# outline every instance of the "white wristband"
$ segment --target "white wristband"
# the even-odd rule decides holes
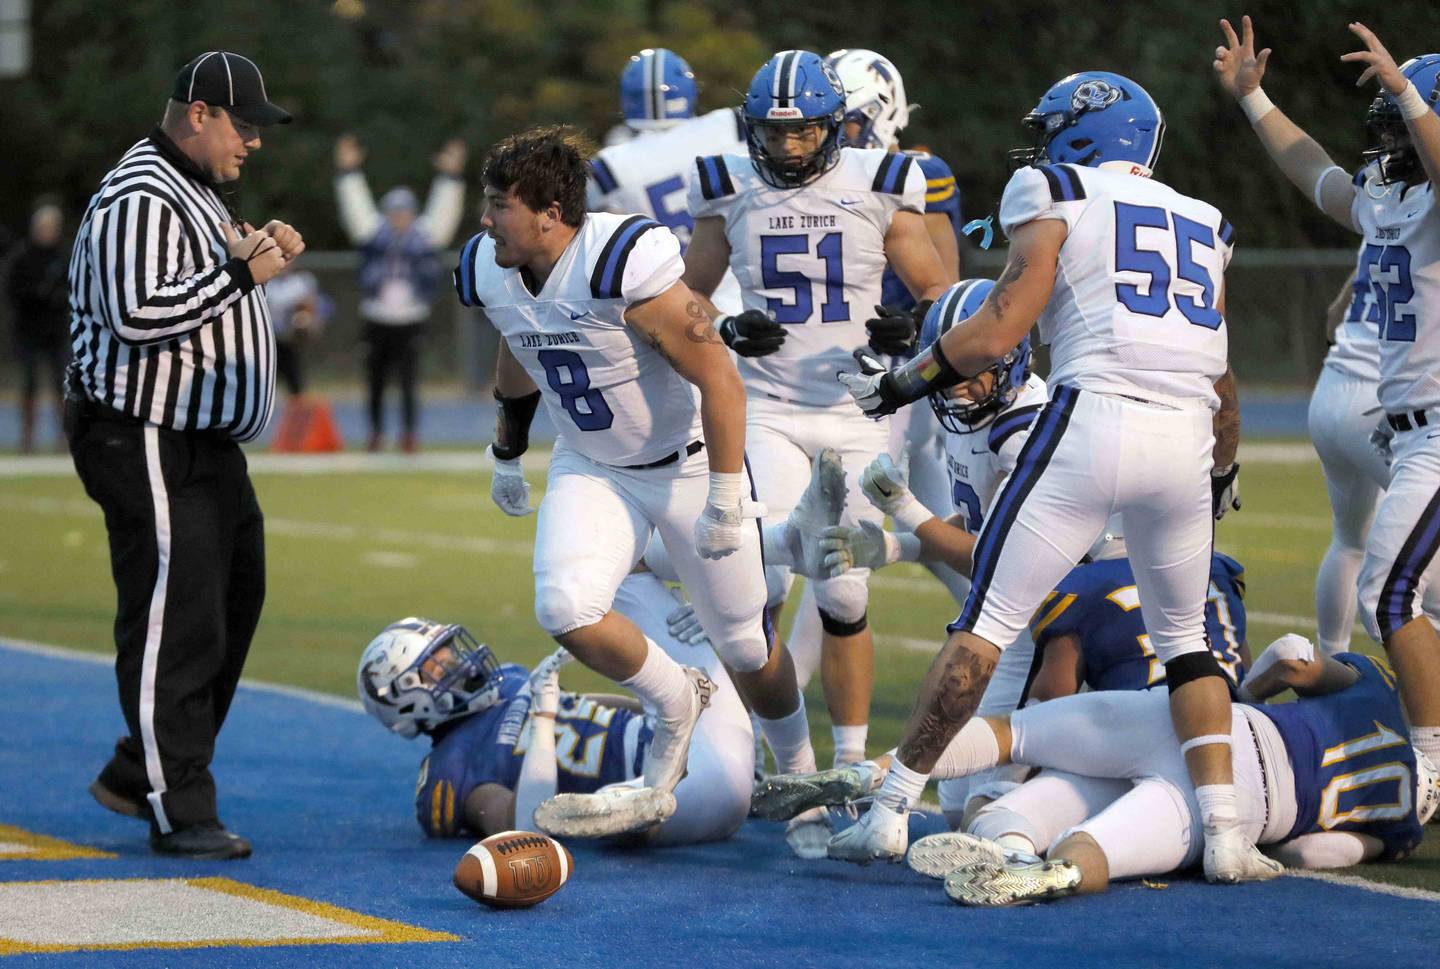
[[[1416,119],[1422,116],[1432,108],[1421,95],[1413,82],[1408,82],[1405,89],[1396,96],[1396,102],[1402,118],[1408,122]]]
[[[898,548],[898,561],[913,562],[919,561],[921,546],[920,538],[912,532],[903,532],[894,535]]]
[[[728,473],[711,471],[709,475],[709,483],[708,502],[716,508],[727,509],[738,507],[741,503],[741,488],[743,472]]]
[[[1261,88],[1257,87],[1254,91],[1239,99],[1239,105],[1249,121],[1254,124],[1276,107]]]
[[[900,531],[914,532],[918,527],[936,516],[915,498],[911,497],[908,501],[891,511],[891,516]]]
[[[1343,175],[1345,174],[1344,169],[1337,165],[1331,165],[1322,171],[1317,178],[1312,194],[1312,200],[1317,208],[1323,208],[1322,203],[1322,192],[1324,183],[1331,174],[1335,172],[1339,172]]]

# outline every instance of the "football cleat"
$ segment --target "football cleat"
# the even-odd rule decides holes
[[[963,905],[998,907],[1023,904],[1074,894],[1081,883],[1081,873],[1079,867],[1067,860],[1043,861],[1033,856],[1027,861],[1022,858],[1001,862],[975,862],[955,870],[945,877],[944,886],[947,896]]]
[[[873,792],[883,780],[883,775],[862,763],[848,767],[800,774],[786,774],[771,776],[757,785],[752,794],[751,814],[771,820],[787,820],[814,808],[843,805]]]
[[[910,847],[905,860],[911,869],[927,877],[942,878],[958,868],[977,863],[1001,864],[1010,859],[1027,860],[1040,860],[1034,856],[1019,852],[1008,852],[998,844],[987,839],[959,832],[946,832],[922,837]]]
[[[808,577],[825,577],[824,562],[826,551],[818,544],[825,529],[839,524],[846,499],[847,490],[843,465],[839,453],[831,448],[824,448],[814,458],[810,482],[787,519],[792,559],[796,564],[796,571]]]
[[[814,808],[791,819],[787,825],[785,835],[786,843],[797,857],[807,860],[815,860],[827,858],[828,843],[833,834],[833,826],[827,810],[823,808]]]
[[[1206,831],[1203,864],[1206,880],[1212,883],[1235,884],[1248,881],[1268,880],[1284,873],[1284,866],[1279,862],[1266,856],[1234,826],[1217,832]]]
[[[854,825],[830,838],[827,853],[829,858],[866,865],[874,861],[881,860],[891,863],[898,863],[904,858],[908,844],[908,813],[904,810],[894,811],[877,801],[871,804],[870,810]]]
[[[669,818],[676,810],[675,797],[670,790],[647,787],[637,788],[629,784],[617,784],[605,787],[592,794],[559,794],[539,804],[534,811],[535,824],[544,832],[554,837],[599,838],[645,831]]]
[[[654,733],[645,755],[643,776],[645,787],[673,791],[685,774],[691,738],[699,718],[709,704],[715,686],[704,671],[691,667],[684,667],[684,672],[690,683],[691,689],[687,695],[690,705],[686,715],[676,722],[656,717]]]

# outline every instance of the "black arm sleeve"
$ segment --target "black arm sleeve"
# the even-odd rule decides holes
[[[512,460],[521,456],[528,448],[528,438],[529,430],[541,397],[541,392],[537,390],[531,394],[520,397],[504,397],[497,390],[494,395],[497,402],[496,440],[492,446],[493,455],[500,460]]]

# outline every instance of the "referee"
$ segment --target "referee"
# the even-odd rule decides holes
[[[128,730],[89,791],[105,808],[150,822],[150,845],[155,852],[201,859],[247,858],[252,846],[220,824],[210,766],[215,739],[230,706],[262,607],[265,579],[262,517],[239,443],[254,439],[265,429],[272,408],[275,344],[262,285],[305,249],[296,230],[276,220],[257,231],[238,216],[222,186],[238,179],[249,155],[261,148],[260,127],[292,120],[268,100],[258,66],[242,55],[211,50],[181,69],[160,125],[125,153],[91,200],[78,232],[70,268],[73,357],[67,377],[66,430],[75,466],[88,494],[104,511],[118,601],[114,630],[119,698]]]

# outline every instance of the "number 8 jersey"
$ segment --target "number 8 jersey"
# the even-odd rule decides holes
[[[694,218],[721,217],[731,250],[730,266],[740,284],[744,308],[767,312],[787,328],[786,340],[777,352],[758,358],[739,358],[737,364],[747,389],[803,404],[828,407],[850,399],[835,374],[855,367],[851,352],[869,341],[864,325],[880,302],[886,265],[885,239],[896,211],[924,212],[927,181],[919,163],[908,155],[876,149],[842,148],[835,166],[802,188],[778,189],[762,181],[747,154],[728,154],[697,158],[689,192],[689,211]]]
[[[683,270],[679,243],[671,231],[646,217],[589,213],[538,293],[531,293],[518,269],[505,269],[495,263],[493,240],[482,232],[463,247],[454,282],[462,304],[481,308],[506,340],[510,350],[541,391],[551,421],[564,443],[596,462],[623,467],[651,463],[674,453],[702,436],[696,391],[658,352],[625,323],[624,313],[631,304],[660,295],[680,280]]]
[[[1007,183],[1000,209],[1000,223],[1007,235],[1030,221],[1052,219],[1065,222],[1069,231],[1060,253],[1052,296],[1038,320],[1041,341],[1051,346],[1050,386],[1068,384],[1091,391],[1177,401],[1203,400],[1214,410],[1219,404],[1212,385],[1227,369],[1227,326],[1216,305],[1232,250],[1233,230],[1217,209],[1138,173],[1064,164],[1019,169]]]

